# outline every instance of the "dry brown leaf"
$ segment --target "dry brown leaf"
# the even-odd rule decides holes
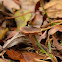
[[[21,54],[20,53],[11,49],[9,50],[7,49],[6,55],[7,53],[8,57],[14,60],[20,60],[21,56],[20,58]]]
[[[62,50],[62,46],[58,43],[57,39],[53,36],[52,35],[53,39],[53,44],[57,49],[58,50]]]
[[[38,0],[19,0],[21,4],[22,9],[24,9],[28,10],[28,9],[32,11],[35,11],[35,5]]]
[[[58,16],[60,18],[62,17],[62,0],[54,0],[47,3],[44,6],[45,9],[46,9],[48,15],[50,18],[57,18]],[[40,10],[42,10],[43,11],[43,9],[41,7]],[[43,13],[44,13],[44,12]]]
[[[59,11],[48,11],[47,13],[50,18],[58,18],[56,17],[62,18],[62,10],[57,10]]]
[[[44,21],[42,26],[40,27],[46,27],[48,24],[48,22],[46,21]]]
[[[37,58],[39,61],[41,59],[45,59],[47,57],[45,56],[39,55],[36,53],[23,51],[20,52],[12,50],[12,49],[8,50],[7,49],[6,55],[7,53],[8,57],[14,60],[20,60],[22,62],[35,62]]]
[[[41,36],[42,39],[45,39],[47,36],[47,31],[45,31]]]
[[[35,6],[35,12],[39,9],[40,5],[40,1],[38,1]],[[41,0],[41,1],[44,6],[44,0]]]
[[[17,32],[18,31],[13,30],[15,31],[9,31],[8,34],[9,34],[6,39],[6,40],[9,39],[14,36]]]
[[[10,40],[7,40],[7,42],[3,45],[3,49],[6,49],[13,46],[19,44],[19,43],[24,43],[25,42],[27,43],[28,42],[28,38],[26,38],[26,36],[20,32],[17,32]],[[26,40],[27,39],[27,40]],[[27,41],[27,42],[26,42]]]
[[[8,28],[4,28],[0,27],[0,40],[1,40],[8,30]]]
[[[62,59],[62,55],[56,50],[52,50],[52,54],[55,56],[60,58],[61,59],[60,62]]]
[[[3,1],[3,5],[10,11],[13,12],[12,9],[20,9],[20,8],[13,0],[0,0],[0,3]],[[8,5],[8,3],[9,3],[9,4]]]
[[[58,31],[62,32],[62,25],[56,25],[58,26],[54,26],[51,30],[50,28],[48,35],[51,35]]]
[[[45,4],[44,7],[46,9],[50,8],[56,6],[54,5],[60,5],[62,1],[62,0],[54,0],[52,1],[51,1]],[[58,7],[55,9],[60,9],[58,8],[62,9],[62,8],[60,8],[62,6]],[[59,3],[60,3],[60,4],[59,4]]]
[[[23,52],[23,56],[25,58],[26,62],[30,61],[29,62],[39,62],[37,60],[42,61],[42,60],[39,60],[39,59],[45,59],[46,58],[46,56],[38,55],[37,53],[33,53],[33,52]],[[38,59],[36,60],[36,59]]]
[[[33,20],[32,21],[31,19],[29,24],[34,27],[39,28],[41,27],[43,20],[42,16],[43,17],[44,16],[40,15],[40,13],[41,12],[37,11]]]

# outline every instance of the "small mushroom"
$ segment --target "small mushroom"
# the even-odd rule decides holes
[[[39,28],[37,28],[30,26],[29,27],[27,26],[25,27],[20,28],[20,31],[25,34],[29,36],[30,41],[35,49],[36,51],[38,48],[38,47],[33,36],[33,35],[37,34],[41,32],[41,29]]]
[[[27,26],[20,28],[20,31],[25,34],[36,34],[41,32],[41,29],[39,28],[37,28],[30,26],[29,27]]]

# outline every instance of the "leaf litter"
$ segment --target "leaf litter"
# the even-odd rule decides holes
[[[44,1],[46,0],[34,0],[36,1],[32,0],[9,0],[11,1],[5,0],[0,0],[0,53],[1,59],[0,57],[0,62],[61,62],[62,58],[62,17],[61,13],[62,15],[61,8],[62,10],[61,4],[62,6],[62,0],[50,0],[48,3],[48,0]],[[7,3],[11,2],[10,3],[10,4]]]

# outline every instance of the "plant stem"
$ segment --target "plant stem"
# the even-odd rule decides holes
[[[42,7],[46,15],[49,20],[50,24],[51,22],[51,21],[48,15],[41,2],[41,0],[39,0]],[[51,23],[51,25],[52,25],[52,24]]]
[[[53,58],[52,54],[47,53],[41,46],[39,42],[37,40],[34,34],[34,38],[38,46],[42,49],[43,53],[47,54],[49,56],[53,59]]]
[[[41,46],[39,42],[37,40],[34,34],[34,38],[38,46],[46,53],[47,53]]]

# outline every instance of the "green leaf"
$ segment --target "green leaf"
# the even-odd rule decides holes
[[[43,50],[41,50],[39,51],[46,54],[47,53]]]
[[[20,27],[22,27],[26,26],[27,22],[29,21],[31,17],[31,13],[27,14],[26,14],[22,16],[15,18],[15,20],[17,24],[17,29],[19,30]],[[30,10],[21,10],[17,11],[14,15],[17,16],[22,15],[22,14],[30,12]]]

